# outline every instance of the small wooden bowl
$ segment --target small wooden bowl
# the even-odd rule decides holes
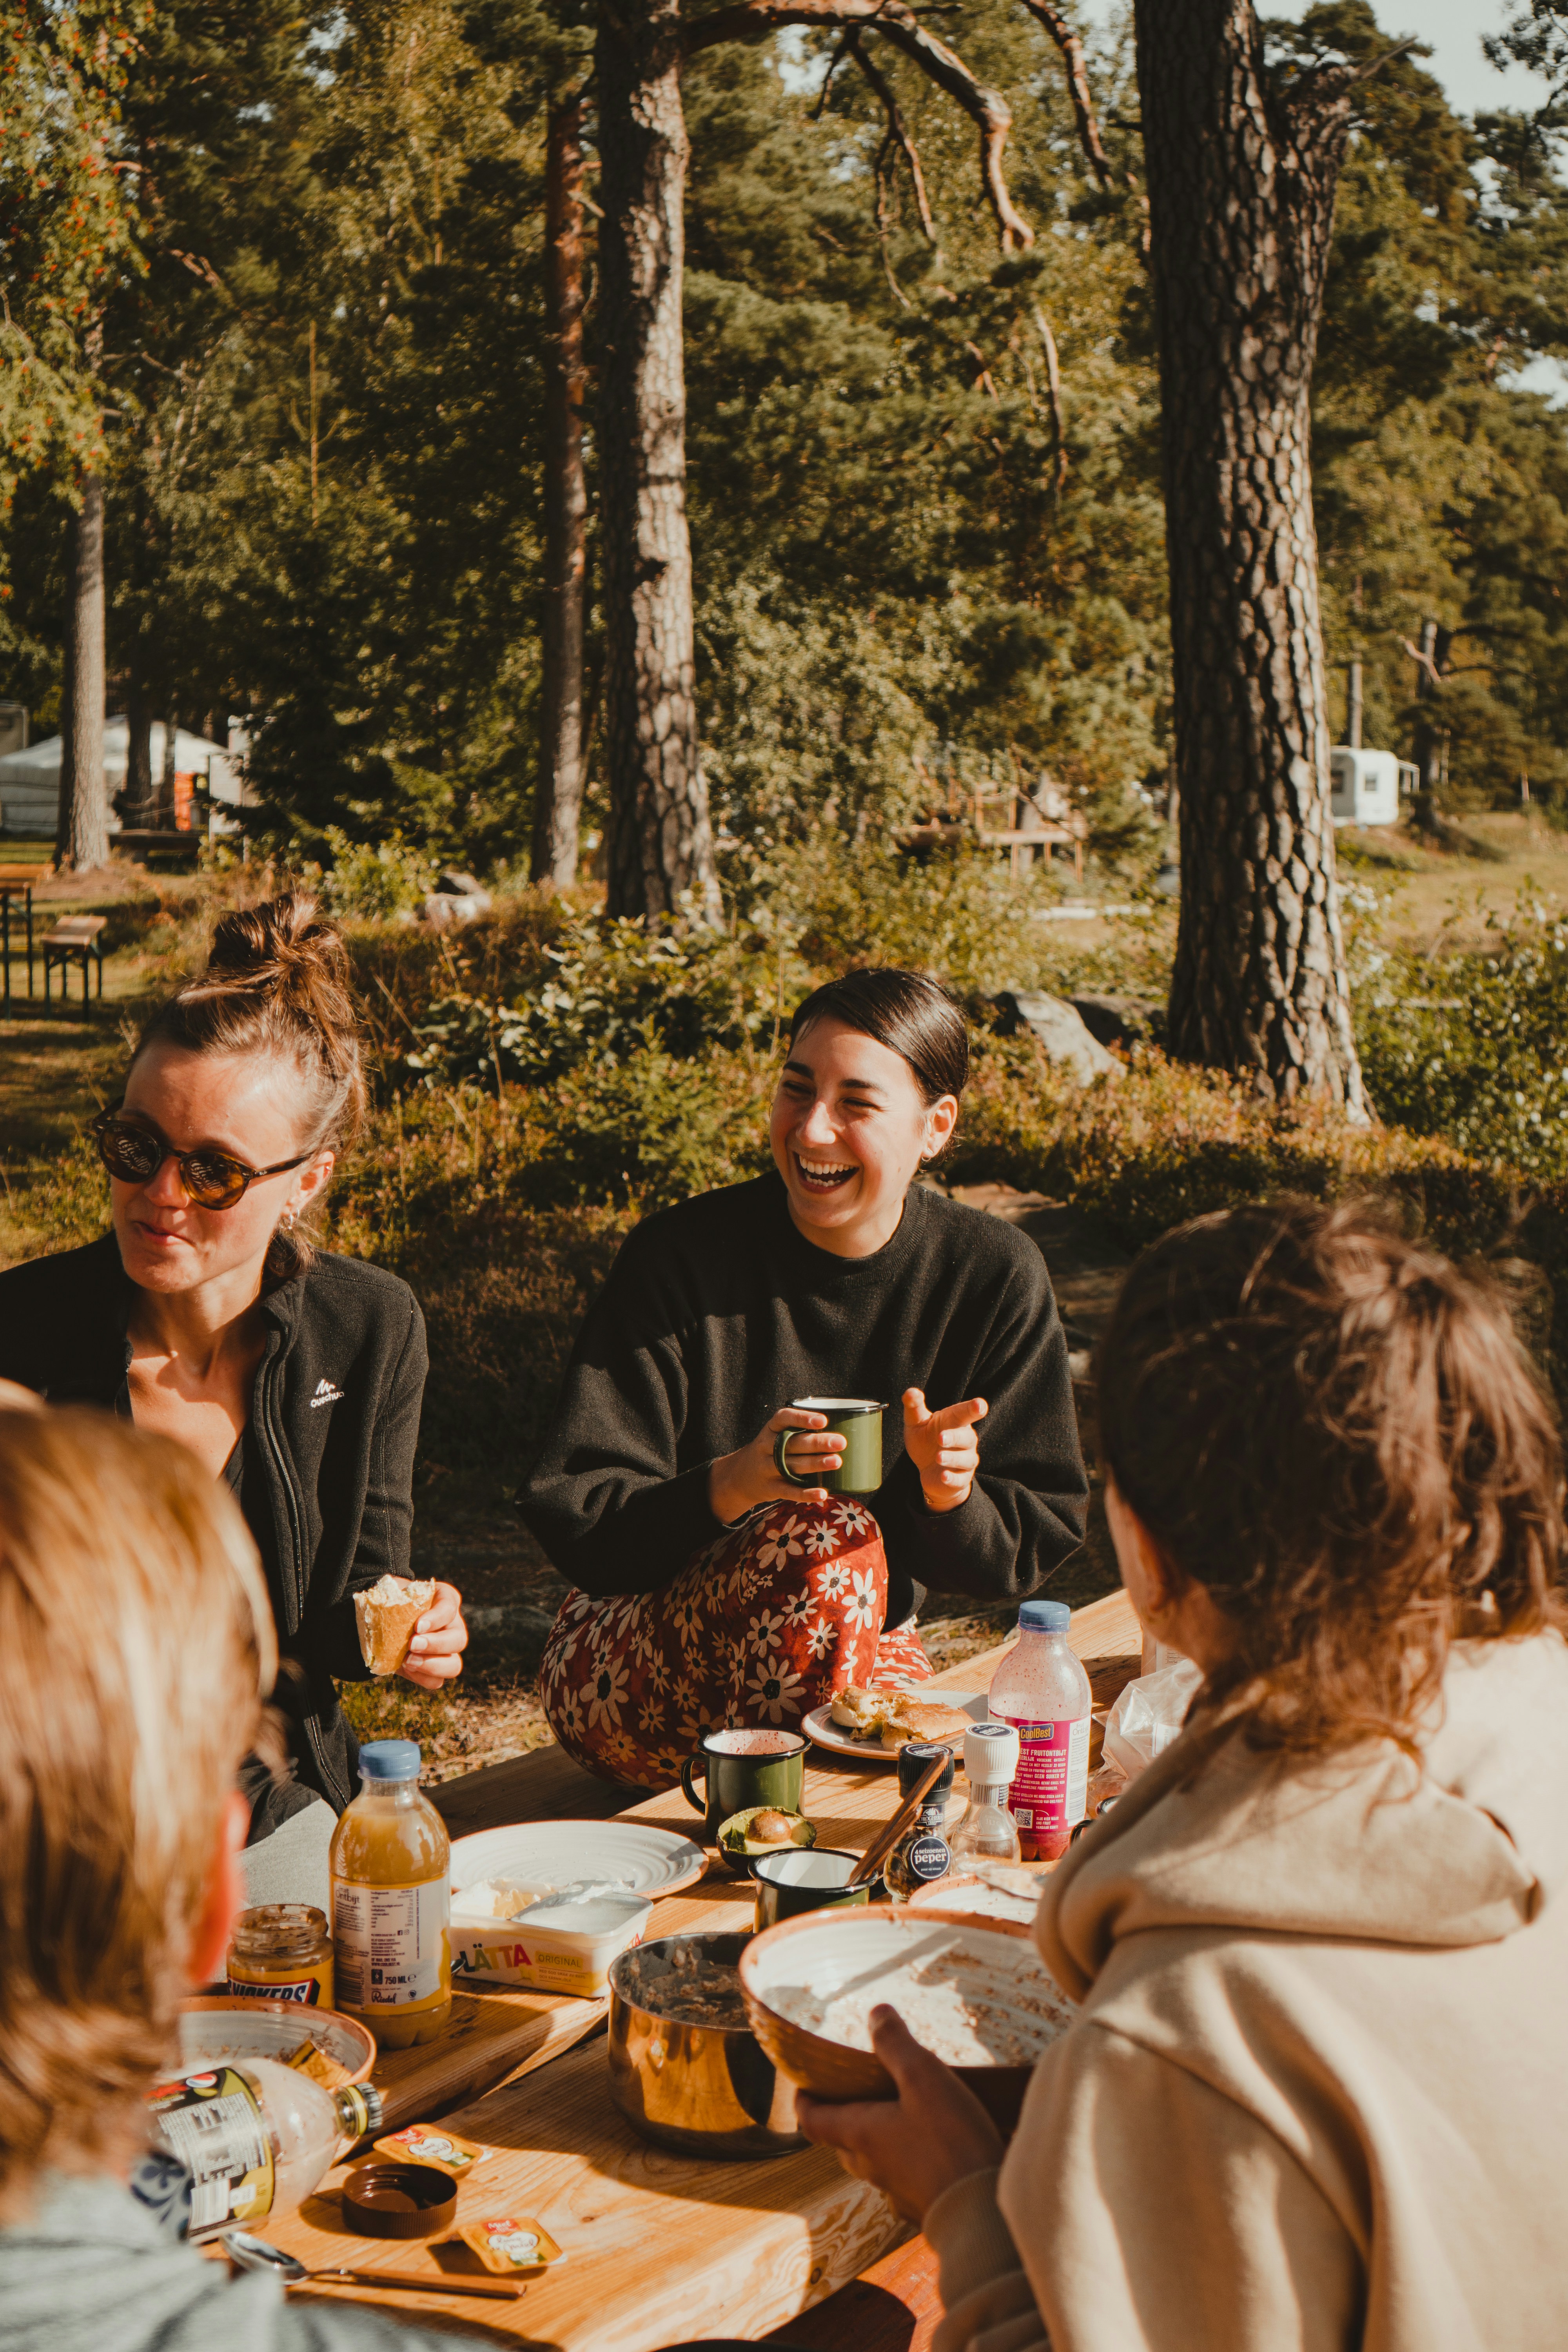
[[[814,2095],[838,2102],[893,2097],[896,2085],[874,2054],[832,2041],[782,2015],[768,2005],[769,1984],[779,1982],[779,1958],[787,1939],[816,1939],[791,1956],[793,1979],[827,1991],[885,1958],[889,1972],[901,1956],[897,1938],[927,1935],[932,1927],[949,1926],[980,1947],[999,1937],[1011,1956],[1020,1944],[1033,1950],[1030,1930],[1021,1923],[978,1919],[964,1912],[885,1905],[834,1914],[808,1914],[756,1935],[739,1959],[739,1973],[755,2037],[781,2073]],[[1005,2137],[1015,2129],[1035,2061],[958,2067],[952,2071],[973,2090]],[[1062,2030],[1071,2021],[1071,2007],[1059,1993]]]
[[[345,2176],[341,2190],[345,2221],[360,2234],[401,2238],[433,2237],[445,2231],[454,2222],[457,2210],[457,2184],[449,2175],[428,2166],[378,2159],[361,2164]]]

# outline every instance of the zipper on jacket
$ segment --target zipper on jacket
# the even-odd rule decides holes
[[[278,1387],[277,1357],[271,1354],[262,1367],[262,1428],[287,1499],[292,1554],[292,1570],[297,1625],[302,1623],[305,1601],[304,1537],[302,1511],[292,1475],[289,1450],[274,1409]],[[342,1806],[346,1806],[353,1794],[336,1772],[312,1714],[300,1718],[304,1734],[325,1786],[337,1793]]]

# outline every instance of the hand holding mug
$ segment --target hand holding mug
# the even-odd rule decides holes
[[[931,1412],[921,1391],[911,1387],[903,1393],[905,1450],[920,1475],[922,1493],[928,1509],[940,1514],[954,1509],[967,1499],[979,1466],[979,1444],[974,1425],[989,1412],[985,1399],[974,1398]]]
[[[782,1500],[825,1503],[830,1498],[826,1487],[805,1486],[785,1479],[775,1464],[774,1446],[779,1432],[789,1431],[803,1433],[792,1441],[789,1456],[799,1478],[805,1475],[809,1466],[826,1476],[839,1468],[846,1443],[841,1433],[828,1428],[825,1414],[787,1406],[777,1411],[750,1444],[711,1463],[709,1472],[709,1502],[715,1519],[727,1526],[760,1504]]]

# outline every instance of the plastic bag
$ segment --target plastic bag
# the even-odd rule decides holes
[[[1191,1700],[1204,1679],[1200,1670],[1191,1660],[1178,1659],[1174,1664],[1126,1685],[1109,1713],[1103,1750],[1131,1779],[1142,1770],[1179,1735]]]

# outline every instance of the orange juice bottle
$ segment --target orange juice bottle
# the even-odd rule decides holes
[[[400,2048],[436,2039],[450,2014],[449,1842],[442,1819],[419,1790],[420,1751],[414,1741],[388,1740],[369,1743],[360,1751],[361,1792],[341,1818],[331,1842],[331,1870],[337,2007],[366,2024],[382,2048]]]

